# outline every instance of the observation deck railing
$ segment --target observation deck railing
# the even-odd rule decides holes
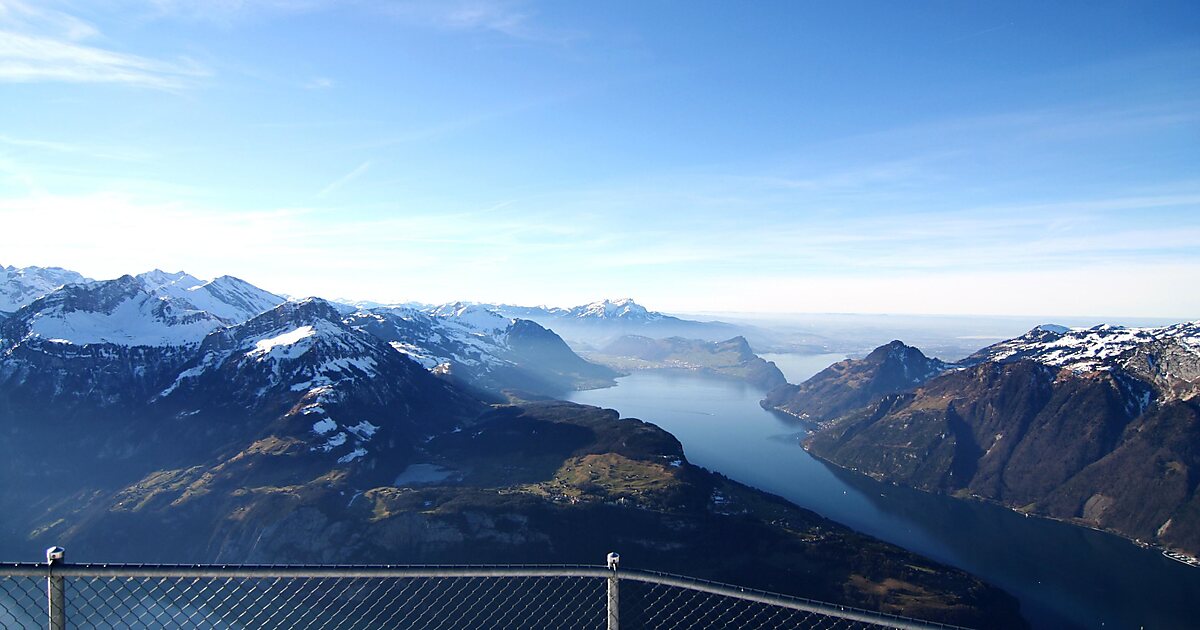
[[[468,566],[422,565],[216,565],[66,564],[59,548],[53,548],[46,563],[0,563],[0,628],[65,630],[69,628],[310,628],[351,629],[412,628],[480,629],[637,628],[948,628],[952,627],[892,615],[664,573],[620,568],[612,557],[608,566],[568,565],[490,565]]]

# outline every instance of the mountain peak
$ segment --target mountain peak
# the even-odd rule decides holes
[[[231,276],[224,276],[208,283],[183,272],[166,272],[156,269],[135,276],[127,274],[113,280],[89,281],[73,272],[35,272],[48,282],[69,279],[72,283],[51,288],[36,296],[14,292],[7,295],[24,295],[22,316],[12,318],[25,334],[31,333],[40,338],[74,344],[91,344],[102,343],[126,346],[177,346],[198,343],[209,333],[219,328],[241,323],[282,303],[284,299]],[[0,280],[0,297],[10,285]]]
[[[150,271],[137,274],[136,278],[143,282],[149,290],[156,291],[167,286],[176,285],[186,288],[190,288],[202,284],[201,280],[183,271],[173,272],[166,272],[159,269],[155,269]]]
[[[40,298],[21,310],[9,326],[19,326],[24,334],[55,342],[80,345],[93,344],[111,344],[121,346],[179,346],[197,343],[206,335],[225,324],[217,316],[195,308],[191,303],[152,291],[140,277],[125,275],[113,280],[97,281],[67,285]]]
[[[87,278],[76,272],[57,267],[31,267],[20,268],[10,265],[0,267],[0,311],[15,311],[41,297],[65,285],[86,282]]]
[[[890,359],[897,359],[904,360],[910,356],[924,360],[928,358],[916,347],[910,346],[899,340],[893,340],[876,348],[866,357],[866,360],[880,362]]]
[[[650,311],[636,302],[631,298],[622,298],[618,299],[606,299],[570,309],[570,314],[577,318],[602,319],[614,319],[648,321],[656,320],[662,318],[661,314]]]
[[[315,320],[326,320],[334,322],[341,322],[342,318],[340,313],[330,302],[318,297],[310,297],[299,300],[284,302],[265,312],[259,316],[264,316],[272,314],[292,320],[308,322]]]
[[[834,364],[799,385],[790,385],[774,390],[762,404],[769,408],[775,408],[798,417],[819,422],[829,421],[849,411],[859,408],[881,397],[911,390],[955,366],[937,359],[926,357],[919,349],[896,340],[878,347],[863,359],[855,360],[848,359]]]

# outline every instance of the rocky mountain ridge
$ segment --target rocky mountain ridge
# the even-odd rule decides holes
[[[152,271],[105,281],[83,281],[58,287],[47,281],[27,282],[19,287],[28,303],[9,316],[0,334],[17,354],[35,347],[70,353],[98,345],[132,348],[160,348],[159,354],[187,354],[173,349],[195,346],[218,330],[243,323],[286,302],[285,298],[228,275],[207,282],[183,272]],[[435,374],[496,394],[510,388],[539,395],[558,394],[577,388],[610,385],[616,372],[581,360],[556,335],[529,321],[507,318],[480,306],[456,304],[422,310],[403,307],[360,308],[331,303],[348,323],[388,341],[392,349],[413,359]],[[19,278],[83,278],[71,271],[49,272],[29,267]]]
[[[942,364],[897,341],[877,349],[868,359],[839,363],[805,383],[773,391],[763,404],[817,422],[820,427],[806,442],[806,448],[818,457],[872,476],[926,490],[995,501],[1026,512],[1065,520],[1194,553],[1200,552],[1200,416],[1197,324],[1192,322],[1163,327],[1134,329],[1106,326],[1078,330],[1042,325],[1022,336],[984,348],[959,364]],[[907,380],[901,377],[899,355],[919,359]]]
[[[627,335],[617,339],[598,351],[584,354],[588,359],[621,370],[683,370],[742,380],[769,392],[786,383],[784,375],[774,363],[764,360],[755,354],[744,337],[736,337],[720,342],[712,342],[676,337],[657,339],[636,335]]]
[[[440,307],[430,312],[404,307],[379,307],[350,313],[344,318],[350,325],[375,335],[429,370],[471,386],[496,392],[516,390],[543,395],[560,394],[574,389],[612,385],[617,372],[580,358],[554,333],[529,320],[507,318],[477,305],[459,305]]]
[[[808,422],[822,424],[863,406],[882,396],[906,391],[955,366],[926,356],[918,349],[895,340],[877,348],[862,359],[856,360],[847,359],[834,364],[800,384],[788,384],[770,391],[761,404],[765,408],[778,410]]]

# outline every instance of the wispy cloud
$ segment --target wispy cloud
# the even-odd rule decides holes
[[[579,31],[550,27],[544,24],[526,0],[402,0],[387,2],[332,0],[150,0],[150,17],[209,22],[227,26],[273,14],[302,14],[338,9],[349,9],[387,17],[407,25],[450,31],[495,33],[511,39],[550,44],[567,44],[583,36]]]
[[[179,89],[193,84],[196,80],[209,74],[208,70],[193,60],[166,61],[83,43],[99,36],[99,30],[85,21],[61,11],[40,8],[11,0],[0,2],[0,82],[37,82],[112,83],[161,89]]]
[[[245,19],[257,17],[265,13],[304,13],[323,9],[339,4],[338,0],[148,0],[146,9],[151,18],[166,18],[231,25]]]
[[[25,148],[64,154],[71,154],[103,159],[109,159],[123,161],[135,161],[147,159],[149,156],[146,152],[134,149],[115,147],[101,147],[72,143],[25,138],[18,138],[0,134],[0,145],[6,145],[12,147]]]
[[[924,181],[930,178],[931,166],[941,161],[953,158],[961,152],[954,151],[941,151],[926,155],[911,156],[902,159],[890,160],[838,170],[804,174],[800,176],[759,176],[748,178],[752,182],[771,187],[776,187],[798,191],[818,191],[851,190],[884,185],[910,184],[917,180]]]
[[[0,5],[0,24],[9,25],[17,25],[53,36],[75,41],[99,35],[98,29],[83,20],[64,12],[42,6],[32,6],[19,0],[1,0]]]
[[[526,3],[510,0],[411,0],[381,6],[380,10],[395,18],[406,22],[448,30],[488,32],[500,34],[513,39],[542,43],[565,44],[580,38],[582,34],[576,31],[553,28],[539,22],[533,11],[526,8]]]
[[[348,183],[356,179],[368,171],[372,165],[371,161],[365,161],[346,174],[327,185],[318,192],[317,196],[322,198],[338,190]]]
[[[327,77],[319,76],[317,77],[313,77],[303,83],[302,86],[306,89],[315,90],[328,89],[333,87],[335,83],[333,79]]]

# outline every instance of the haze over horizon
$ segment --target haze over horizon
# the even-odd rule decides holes
[[[8,233],[0,263],[66,267],[98,279],[159,268],[206,277],[233,274],[274,292],[387,302],[464,300],[568,306],[623,295],[665,312],[1048,314],[1199,319],[1200,244],[1200,8],[1194,3],[974,3],[811,5],[593,5],[503,1],[363,3],[133,1],[92,3],[0,1],[0,222]]]

